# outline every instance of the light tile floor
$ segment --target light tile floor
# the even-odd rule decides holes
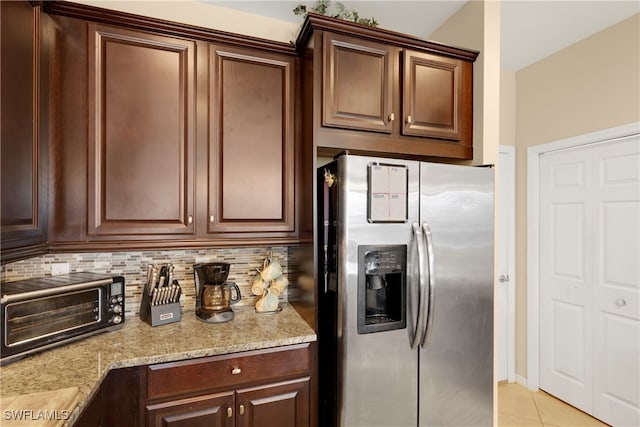
[[[500,383],[498,387],[498,427],[605,427],[608,425],[542,391],[532,392],[519,384],[507,383]]]

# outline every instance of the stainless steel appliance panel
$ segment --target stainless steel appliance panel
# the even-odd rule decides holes
[[[344,156],[338,159],[338,170],[337,185],[341,186],[338,198],[338,283],[338,389],[339,425],[344,427],[417,426],[418,403],[416,397],[418,385],[418,354],[409,344],[410,327],[394,330],[363,334],[357,334],[358,245],[409,245],[411,238],[411,223],[418,221],[419,166],[417,162],[354,156]],[[371,161],[408,166],[408,222],[373,224],[367,221],[367,168]]]
[[[420,388],[419,392],[420,410],[419,426],[492,426],[493,408],[493,247],[494,188],[493,169],[421,163],[421,188],[420,221],[430,227],[432,274],[431,312],[428,317],[430,321],[424,342],[420,348]]]

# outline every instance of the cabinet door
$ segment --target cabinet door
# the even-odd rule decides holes
[[[236,399],[237,413],[237,427],[308,427],[310,423],[309,400],[309,377],[301,379],[248,389],[238,390]]]
[[[409,50],[404,50],[403,84],[403,120],[402,133],[406,135],[420,136],[453,140],[460,140],[462,136],[463,115],[462,82],[462,69],[463,61],[456,59],[433,55]]]
[[[257,51],[211,45],[210,50],[210,97],[211,101],[209,168],[209,192],[208,233],[231,232],[241,233],[262,232],[294,232],[294,182],[293,57],[265,53]]]
[[[46,58],[41,59],[40,7],[32,7],[27,1],[3,2],[1,4],[1,91],[1,205],[2,261],[21,257],[17,249],[42,244],[46,241],[46,130],[46,126],[41,126],[41,121],[46,118],[46,109],[40,109],[40,101],[46,81],[40,84],[41,64],[47,66]],[[43,105],[48,105],[44,99]]]
[[[234,427],[234,393],[231,392],[199,396],[155,404],[150,404],[146,406],[147,418],[147,427]]]
[[[395,53],[390,46],[349,37],[325,33],[323,40],[323,110],[322,125],[327,126],[391,133],[392,129],[393,78]]]
[[[194,174],[193,160],[194,140],[194,43],[188,41],[98,25],[89,24],[89,138],[88,163],[88,235],[132,235],[193,234]]]

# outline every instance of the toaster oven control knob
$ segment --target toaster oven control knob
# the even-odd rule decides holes
[[[124,302],[123,301],[123,299],[122,295],[119,295],[117,298],[117,302],[120,303]]]
[[[122,307],[119,305],[115,305],[112,310],[115,313],[122,313]]]
[[[111,320],[113,324],[118,324],[122,322],[122,317],[119,315],[114,315]]]

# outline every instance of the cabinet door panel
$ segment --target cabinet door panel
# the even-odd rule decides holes
[[[212,102],[210,163],[209,176],[209,232],[294,231],[294,188],[293,177],[294,169],[293,124],[293,60],[288,57],[238,49],[211,46],[212,76],[210,81]]]
[[[100,26],[90,25],[90,33],[89,98],[89,153],[88,234],[193,234],[193,144],[194,50],[192,42]]]
[[[404,54],[403,116],[403,134],[455,140],[460,140],[462,136],[462,116],[460,112],[462,101],[461,76],[463,61],[459,60],[406,50]]]
[[[148,427],[234,427],[233,409],[234,405],[234,392],[200,396],[155,404],[146,405]]]
[[[309,411],[309,377],[298,380],[237,391],[237,427],[306,427],[310,426]]]
[[[40,82],[41,58],[40,7],[32,7],[27,1],[1,2],[1,62],[2,68],[1,107],[1,195],[2,259],[6,259],[7,249],[42,243],[46,241],[46,190],[43,179],[46,174],[46,159],[43,155],[46,147],[46,128],[41,131],[40,97],[44,94]],[[45,57],[44,66],[48,63]]]
[[[323,77],[323,125],[390,133],[392,129],[392,121],[388,119],[392,109],[393,53],[389,46],[337,35],[324,34],[323,43],[324,68]]]

